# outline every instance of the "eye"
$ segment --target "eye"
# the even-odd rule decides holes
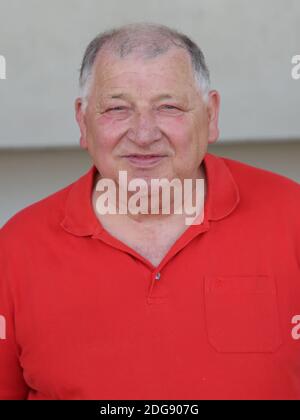
[[[178,108],[172,105],[163,105],[162,108],[169,109],[178,109]]]
[[[106,112],[113,111],[121,111],[126,110],[126,107],[118,106],[119,107],[115,107],[107,109]]]
[[[181,110],[175,106],[173,105],[162,105],[160,109],[163,111],[172,112],[172,114],[176,112],[180,112]]]

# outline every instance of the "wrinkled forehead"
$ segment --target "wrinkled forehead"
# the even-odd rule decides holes
[[[121,87],[126,87],[135,86],[140,89],[148,89],[155,90],[163,87],[178,90],[191,89],[195,90],[195,79],[191,59],[189,55],[184,49],[172,47],[166,52],[155,57],[147,58],[137,52],[132,53],[122,59],[114,53],[106,51],[99,54],[95,62],[94,73],[94,88],[103,90]]]

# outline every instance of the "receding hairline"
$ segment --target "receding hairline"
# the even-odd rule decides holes
[[[100,33],[97,37],[92,40],[88,46],[85,53],[80,71],[80,84],[81,90],[86,92],[82,95],[87,97],[87,92],[90,88],[91,83],[94,75],[96,65],[105,57],[105,53],[113,54],[117,58],[122,59],[132,55],[144,60],[152,59],[167,53],[172,49],[183,50],[196,77],[204,93],[208,92],[210,81],[209,71],[206,65],[205,58],[200,48],[188,37],[184,34],[164,25],[147,23],[139,23],[126,25]]]
[[[135,56],[140,59],[149,60],[165,54],[172,49],[182,49],[192,64],[191,56],[183,42],[176,38],[171,29],[159,26],[155,32],[156,25],[148,25],[145,30],[143,26],[131,24],[126,26],[99,34],[93,41],[97,44],[97,40],[103,39],[103,42],[95,55],[91,57],[90,63],[83,63],[80,72],[80,78],[82,78],[85,64],[93,67],[100,58],[99,57],[107,55],[112,55],[119,59],[123,59],[131,56]],[[134,32],[135,27],[138,32],[138,40],[134,39]],[[155,27],[151,31],[147,28]],[[90,43],[92,49],[92,43]]]

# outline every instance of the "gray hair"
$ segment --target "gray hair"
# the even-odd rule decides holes
[[[93,67],[99,52],[105,48],[109,51],[116,53],[121,59],[134,52],[138,52],[142,54],[143,58],[153,58],[159,55],[167,52],[172,45],[187,51],[191,59],[193,69],[196,83],[205,101],[208,99],[208,95],[210,88],[210,77],[208,68],[206,64],[204,55],[200,48],[186,35],[164,25],[148,23],[134,23],[111,29],[101,33],[92,40],[86,49],[81,66],[79,79],[80,93],[83,103],[83,109],[86,109],[88,98],[93,80]]]

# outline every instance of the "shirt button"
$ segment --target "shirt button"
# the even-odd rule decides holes
[[[156,280],[160,280],[161,276],[160,272],[158,272],[155,277]]]

